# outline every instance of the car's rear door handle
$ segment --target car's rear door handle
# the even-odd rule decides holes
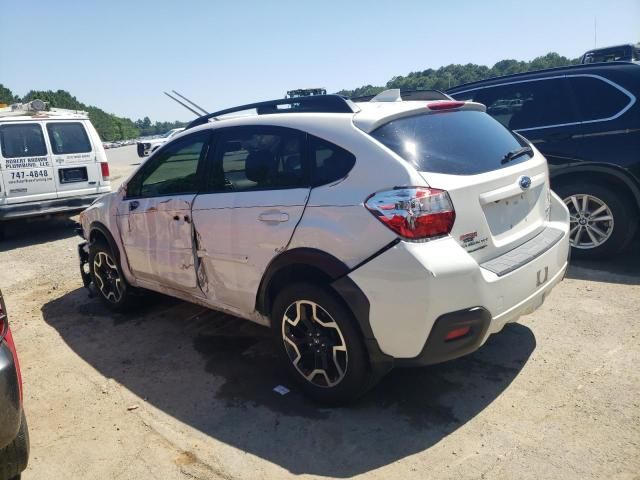
[[[289,215],[284,212],[263,212],[259,214],[258,219],[265,222],[285,222],[289,220]]]

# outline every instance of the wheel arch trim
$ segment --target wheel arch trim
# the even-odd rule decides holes
[[[640,210],[640,187],[628,173],[622,169],[613,165],[607,164],[590,164],[586,165],[576,165],[562,168],[551,172],[552,187],[554,181],[559,183],[566,180],[568,175],[577,174],[604,174],[614,178],[620,181],[627,187],[635,202],[636,207]]]

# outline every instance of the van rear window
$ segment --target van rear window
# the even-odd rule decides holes
[[[519,138],[486,113],[475,111],[454,111],[425,114],[393,120],[372,132],[372,136],[416,167],[420,171],[438,173],[468,175],[484,173],[527,161],[532,155],[522,155],[504,164],[501,161],[507,153],[515,151],[527,145],[525,141]]]
[[[48,123],[47,128],[52,148],[54,154],[70,154],[91,152],[91,145],[84,127],[80,122],[62,122],[60,123]]]
[[[0,141],[3,158],[31,157],[42,156],[47,156],[47,151],[40,125],[36,124],[22,124],[4,125],[0,126]]]

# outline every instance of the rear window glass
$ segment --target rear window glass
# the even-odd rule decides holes
[[[51,123],[47,124],[47,128],[52,148],[54,154],[70,154],[90,152],[91,146],[84,127],[80,122],[72,123],[64,122],[66,123]]]
[[[526,146],[526,142],[517,137],[498,122],[485,113],[477,111],[460,111],[420,115],[393,120],[372,132],[372,136],[409,162],[413,163],[419,171],[462,175],[479,174],[523,162],[529,159],[530,155],[522,155],[505,164],[500,163],[506,154]]]
[[[573,77],[568,79],[571,88],[577,101],[578,107],[581,113],[581,121],[604,119],[615,115],[629,104],[630,98],[617,88],[599,79],[591,77]]]
[[[37,124],[19,124],[15,125],[4,125],[0,126],[0,142],[3,156],[7,158],[45,156],[47,152],[41,127]]]

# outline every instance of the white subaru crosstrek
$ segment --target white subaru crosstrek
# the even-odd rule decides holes
[[[341,402],[361,395],[394,365],[425,365],[445,361],[474,351],[503,326],[536,309],[566,272],[569,248],[569,214],[564,204],[550,189],[546,159],[531,144],[490,117],[482,104],[454,101],[440,92],[420,92],[422,100],[403,100],[398,91],[386,91],[368,102],[356,103],[335,95],[278,100],[232,108],[199,118],[150,157],[116,192],[103,196],[80,215],[84,242],[79,248],[84,284],[94,283],[102,299],[116,311],[130,307],[138,289],[151,289],[272,327],[288,369],[306,393],[321,401]],[[225,116],[246,109],[254,114]]]

